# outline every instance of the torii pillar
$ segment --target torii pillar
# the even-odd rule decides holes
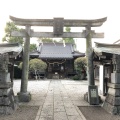
[[[25,27],[26,29],[25,30],[27,34],[26,35],[24,43],[23,58],[22,71],[22,75],[21,86],[20,93],[18,93],[18,95],[19,101],[24,102],[29,102],[31,99],[31,95],[27,90],[28,83],[28,79],[29,65],[29,55],[30,41],[30,30],[31,26],[27,25]]]
[[[92,33],[91,28],[89,25],[86,27],[86,51],[87,65],[87,71],[88,85],[94,85],[95,84],[94,81],[94,71],[93,58],[93,54],[92,43],[92,39],[91,41],[92,37]]]
[[[46,19],[25,19],[17,18],[10,16],[10,18],[16,25],[25,26],[26,26],[26,30],[20,31],[12,31],[11,35],[14,36],[18,37],[18,36],[26,38],[24,47],[23,64],[23,71],[21,83],[21,90],[19,94],[21,102],[22,101],[29,101],[30,99],[30,95],[27,91],[28,75],[28,69],[29,55],[28,53],[29,51],[30,37],[36,37],[43,38],[41,37],[54,38],[71,38],[69,37],[76,38],[86,38],[86,47],[87,65],[87,70],[88,82],[88,86],[94,86],[94,76],[93,59],[92,41],[91,39],[94,38],[102,38],[104,37],[104,33],[95,33],[92,29],[91,31],[91,27],[98,27],[102,25],[106,20],[107,19],[106,17],[104,18],[92,20],[84,20],[66,19],[62,18]],[[54,31],[52,32],[35,32],[32,30],[30,30],[30,26],[50,26],[54,27]],[[64,26],[69,27],[84,27],[87,29],[82,32],[63,32],[63,28]],[[96,94],[92,94],[94,98],[94,96]],[[90,91],[87,92],[90,93]]]
[[[88,26],[86,26],[86,31],[85,29],[86,33],[86,52],[87,66],[87,72],[88,86],[88,92],[84,95],[84,99],[88,102],[90,103],[88,104],[95,105],[95,104],[98,105],[99,103],[98,88],[99,87],[95,86],[94,75],[94,70],[93,59],[93,55],[92,40],[92,35],[93,33],[91,29],[91,27],[88,23]]]

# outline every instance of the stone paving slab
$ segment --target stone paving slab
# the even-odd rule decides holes
[[[28,103],[21,103],[21,105],[35,106],[39,106],[39,109],[37,114],[36,115],[36,119],[34,120],[83,120],[83,119],[76,108],[76,104],[74,103],[77,103],[77,105],[80,103],[79,98],[81,97],[81,93],[83,94],[83,92],[78,92],[80,91],[77,89],[75,89],[75,88],[77,84],[77,88],[81,88],[80,86],[82,83],[70,80],[42,80],[38,81],[29,81],[28,86],[28,90],[32,95],[32,100]],[[14,84],[15,84],[14,87],[15,94],[20,91],[20,81],[15,81]],[[85,84],[87,83],[82,82]]]
[[[68,120],[68,118],[66,112],[54,112],[54,120]]]
[[[84,100],[84,95],[88,90],[88,85],[87,81],[83,81],[65,80],[38,80],[36,81],[29,81],[28,84],[28,90],[32,95],[32,100],[28,103],[21,103],[21,105],[35,106],[39,106],[39,109],[37,113],[36,114],[36,119],[34,120],[89,120],[85,118],[82,113],[79,109],[78,106],[91,106],[85,101]],[[14,83],[14,89],[16,95],[20,90],[20,80],[15,80]]]
[[[75,116],[68,116],[68,120],[81,120],[80,116],[77,116],[73,115]]]
[[[87,120],[120,120],[120,115],[113,115],[104,110],[101,106],[80,106],[79,108],[82,112],[84,116],[85,116]]]
[[[77,82],[70,80],[41,80],[37,81],[29,81],[28,84],[28,90],[32,95],[32,100],[28,103],[21,103],[21,105],[35,106],[39,106],[39,109],[37,114],[36,115],[36,119],[34,120],[83,120],[83,119],[76,108],[76,104],[73,102],[76,102],[78,106],[79,102],[80,103],[79,99],[81,96],[81,91],[80,93],[78,89],[75,89],[75,88],[77,84],[77,88],[80,88],[81,83],[77,81]],[[20,85],[20,81],[15,81],[14,89],[15,93],[19,92]],[[82,82],[85,84],[87,83]]]
[[[65,108],[64,105],[56,105],[58,106],[54,106],[54,112],[65,112]]]

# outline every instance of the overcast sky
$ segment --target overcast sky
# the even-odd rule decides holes
[[[107,20],[101,27],[97,28],[92,28],[97,32],[103,32],[106,34],[105,35],[104,39],[93,39],[93,41],[108,43],[112,43],[117,40],[120,39],[120,1],[118,0],[2,0],[4,1],[1,0],[0,7],[0,39],[2,39],[4,32],[4,28],[7,21],[9,21],[9,15],[16,17],[23,18],[31,18],[46,19],[44,18],[52,19],[55,17],[64,17],[64,19],[96,19],[100,18],[107,17]],[[85,49],[85,39],[76,39],[78,45],[78,49],[81,51],[84,51]],[[78,28],[80,29],[75,31],[78,31],[84,29],[82,28]],[[43,29],[44,28],[41,28],[41,32]],[[74,30],[76,29],[71,29]]]

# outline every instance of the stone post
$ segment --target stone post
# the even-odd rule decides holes
[[[94,85],[94,74],[93,61],[93,51],[92,46],[91,33],[91,28],[92,27],[88,26],[86,28],[86,36],[87,34],[86,39],[86,51],[87,65],[87,74],[88,84],[90,85]]]
[[[29,102],[31,100],[31,96],[29,92],[27,92],[28,81],[28,77],[29,65],[29,54],[30,40],[29,33],[30,35],[30,29],[31,27],[30,26],[26,26],[26,31],[27,35],[24,42],[23,58],[22,73],[21,88],[20,93],[18,93],[19,99],[21,102]]]
[[[113,73],[111,73],[111,83],[108,83],[108,87],[109,87],[107,96],[104,102],[103,107],[105,110],[112,114],[120,114],[120,55],[113,55],[112,64],[113,62]]]

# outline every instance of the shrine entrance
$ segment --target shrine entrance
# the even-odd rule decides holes
[[[54,62],[52,59],[50,62],[49,60],[48,66],[48,70],[47,68],[48,74],[49,75],[47,75],[49,79],[59,79],[64,77],[65,67],[65,63],[66,61],[65,60],[61,62],[61,60],[57,62]]]
[[[104,37],[104,33],[95,33],[95,31],[90,29],[92,28],[90,27],[99,27],[105,22],[107,18],[106,17],[104,18],[92,20],[77,20],[60,18],[48,19],[26,19],[16,18],[12,16],[10,16],[10,19],[16,24],[14,25],[25,26],[25,30],[19,31],[13,31],[11,34],[11,36],[16,36],[24,37],[25,39],[24,45],[23,60],[22,76],[21,85],[21,89],[19,95],[19,99],[24,102],[26,101],[30,101],[30,93],[27,92],[28,77],[28,73],[29,67],[28,69],[29,57],[29,51],[30,41],[30,37],[36,37],[43,38],[41,37],[54,38],[71,38],[69,37],[76,38],[86,38],[86,49],[87,67],[87,72],[88,86],[93,86],[93,88],[91,92],[88,90],[88,94],[91,93],[92,93],[91,95],[95,96],[94,94],[95,90],[94,85],[94,75],[93,60],[93,56],[92,43],[91,39],[94,38],[102,38]],[[31,28],[31,26],[53,26],[53,32],[34,32]],[[85,27],[85,31],[84,29],[83,32],[63,32],[63,28],[66,27]],[[91,105],[91,98],[89,98],[89,102]]]

